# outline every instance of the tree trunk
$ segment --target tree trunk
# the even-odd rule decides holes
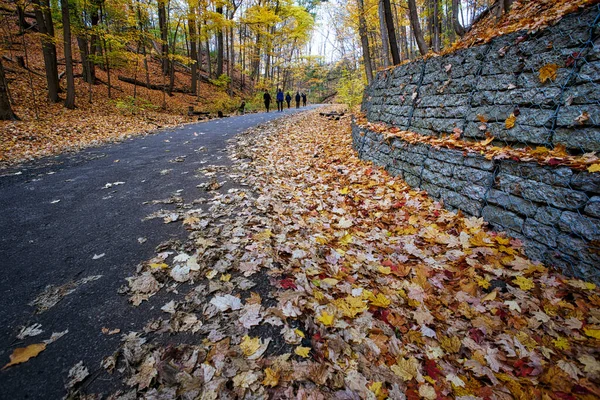
[[[429,49],[424,39],[422,31],[420,26],[418,13],[415,0],[408,0],[409,16],[411,27],[421,55],[425,55],[429,50]]]
[[[212,77],[212,67],[210,51],[210,43],[208,37],[206,39],[206,45],[207,63],[207,68],[209,76],[210,77]]]
[[[198,59],[197,50],[197,39],[196,16],[196,11],[190,1],[189,5],[190,9],[188,19],[189,36],[190,46],[190,57],[192,61],[191,70],[191,89],[192,93],[196,94],[197,90],[197,84],[198,66],[197,57]]]
[[[466,30],[461,24],[458,17],[459,10],[460,4],[460,0],[452,0],[452,20],[454,31],[461,37],[465,35],[467,31]]]
[[[82,66],[82,71],[83,79],[86,83],[93,84],[94,82],[94,77],[92,73],[91,63],[90,58],[90,52],[87,38],[78,34],[77,41],[79,49]]]
[[[216,75],[218,79],[223,73],[223,62],[224,54],[223,31],[223,27],[219,25],[217,32],[217,60]],[[223,14],[223,7],[216,7],[216,12],[222,16]]]
[[[23,5],[17,3],[16,6],[16,11],[18,19],[18,23],[20,32],[20,34],[24,34],[27,30],[34,28],[34,26],[28,23],[25,18],[26,17],[25,10]]]
[[[373,72],[372,61],[370,55],[370,50],[368,38],[366,30],[366,23],[364,15],[364,4],[363,0],[357,0],[359,9],[358,8],[359,16],[359,34],[361,41],[364,62],[366,75],[369,86],[373,80]]]
[[[401,61],[398,49],[398,46],[395,31],[392,12],[391,7],[390,0],[382,0],[383,4],[385,17],[387,28],[389,40],[388,40],[392,57],[392,61],[394,65],[398,65]]]
[[[42,35],[42,48],[45,66],[47,84],[48,86],[48,97],[51,102],[57,102],[60,100],[58,95],[59,91],[59,85],[56,48],[54,42],[54,30],[49,0],[33,0],[36,6],[35,13],[38,26]]]
[[[8,94],[8,87],[1,59],[0,57],[0,120],[13,120],[18,119],[12,110],[11,105]]]
[[[379,24],[381,33],[382,47],[382,53],[383,63],[384,67],[388,67],[390,64],[390,58],[389,39],[387,30],[387,26],[385,20],[385,14],[383,0],[379,0],[378,6]]]
[[[169,74],[169,59],[168,36],[167,15],[166,11],[165,2],[167,0],[158,0],[158,9],[159,27],[161,38],[161,46],[162,68],[163,75]]]
[[[67,86],[67,94],[64,106],[69,109],[75,109],[75,92],[73,70],[70,23],[69,7],[68,0],[61,0],[61,8],[63,27],[64,50]]]
[[[441,46],[441,30],[440,25],[439,8],[439,0],[432,0],[433,12],[433,48],[434,52],[440,52]]]

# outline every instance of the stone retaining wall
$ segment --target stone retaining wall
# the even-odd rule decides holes
[[[482,139],[488,133],[507,144],[551,147],[561,143],[574,152],[600,151],[600,44],[598,26],[599,6],[594,6],[581,13],[567,16],[554,26],[533,33],[519,32],[497,37],[485,45],[459,50],[449,55],[414,61],[391,70],[379,72],[373,84],[366,90],[363,108],[370,122],[383,122],[426,135],[436,135],[460,131],[465,138]],[[539,74],[541,69],[551,64],[558,66],[555,78],[542,83]],[[516,115],[516,123],[513,129],[506,129],[505,121],[512,112]]]
[[[382,134],[354,125],[352,133],[354,146],[360,157],[385,167],[391,174],[402,177],[409,185],[426,190],[430,196],[443,201],[447,209],[460,210],[469,215],[482,217],[494,227],[524,241],[527,255],[548,265],[557,267],[572,275],[600,282],[600,174],[574,170],[564,167],[550,167],[508,160],[488,160],[478,154],[466,154],[462,151],[443,148],[439,149],[425,144],[414,145],[397,138],[385,141]]]
[[[486,44],[456,51],[448,55],[416,61],[379,73],[371,86],[366,89],[362,107],[369,122],[381,122],[424,135],[460,134],[462,140],[480,140],[489,135],[495,136],[495,145],[555,147],[560,144],[573,154],[600,151],[600,5],[595,5],[579,13],[567,16],[554,26],[533,33],[519,32],[498,37]],[[353,125],[354,145],[360,156],[386,168],[393,175],[401,176],[409,185],[426,190],[432,197],[443,200],[445,207],[486,219],[496,230],[506,230],[511,236],[524,240],[528,257],[562,269],[568,274],[600,282],[600,174],[509,160],[488,160],[477,154],[422,144],[411,144],[398,138],[385,141],[382,134]],[[542,82],[539,71],[545,67],[556,71],[555,76]],[[513,113],[516,117],[514,128],[507,127],[505,121]]]

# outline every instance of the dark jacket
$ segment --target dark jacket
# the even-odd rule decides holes
[[[265,104],[266,103],[270,103],[272,99],[269,93],[265,92],[263,96]]]
[[[292,99],[291,95],[288,93],[285,98],[285,100],[289,103]]]
[[[298,92],[295,97],[296,102],[300,102],[301,96]]]
[[[284,95],[282,91],[278,92],[277,91],[276,100],[279,102],[283,102],[284,100]]]

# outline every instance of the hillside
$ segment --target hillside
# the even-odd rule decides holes
[[[52,104],[47,100],[46,81],[39,33],[32,32],[22,36],[13,34],[18,31],[14,15],[5,15],[5,20],[11,24],[7,31],[13,32],[1,53],[13,109],[20,121],[0,121],[0,169],[16,163],[102,143],[121,140],[135,134],[143,134],[157,129],[199,120],[196,116],[187,116],[188,107],[193,106],[197,110],[214,113],[221,111],[228,113],[235,109],[244,93],[238,93],[231,97],[224,90],[210,83],[204,73],[199,82],[199,95],[177,93],[190,90],[190,73],[181,65],[176,66],[174,92],[171,97],[161,90],[153,90],[120,81],[119,76],[136,79],[145,83],[145,69],[141,61],[110,70],[111,94],[109,98],[107,71],[96,66],[96,84],[91,86],[82,80],[82,67],[77,49],[77,42],[73,41],[75,83],[76,87],[76,110],[66,110],[61,102]],[[152,85],[168,85],[169,79],[161,74],[159,59],[148,55],[149,80]],[[57,43],[59,76],[65,69],[62,43]],[[130,49],[126,57],[135,60],[136,54]],[[63,92],[67,84],[63,77],[60,81]],[[56,38],[61,37],[61,31],[56,31]],[[24,61],[20,65],[19,57]]]

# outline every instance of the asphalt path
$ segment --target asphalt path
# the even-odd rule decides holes
[[[101,328],[120,329],[122,333],[141,330],[151,314],[160,312],[154,302],[145,302],[138,308],[131,307],[126,296],[120,296],[117,290],[126,283],[125,278],[134,274],[137,264],[154,256],[156,246],[169,239],[184,239],[186,235],[179,222],[166,224],[160,219],[143,219],[159,209],[168,209],[168,205],[148,203],[176,195],[189,202],[203,195],[196,186],[207,179],[195,175],[196,170],[211,165],[231,165],[226,153],[226,141],[246,129],[277,118],[316,107],[317,105],[277,112],[251,114],[186,125],[76,153],[41,159],[17,168],[0,171],[0,366],[5,365],[14,349],[49,339],[53,332],[69,331],[28,362],[0,371],[0,399],[61,399],[66,393],[65,387],[69,370],[82,360],[92,374],[101,375],[100,361],[118,348],[120,336],[103,333]],[[50,285],[72,291],[47,311],[41,312],[32,303]],[[22,327],[41,324],[42,334],[20,340],[17,336]],[[101,377],[99,387],[112,390],[118,386],[116,379]]]

